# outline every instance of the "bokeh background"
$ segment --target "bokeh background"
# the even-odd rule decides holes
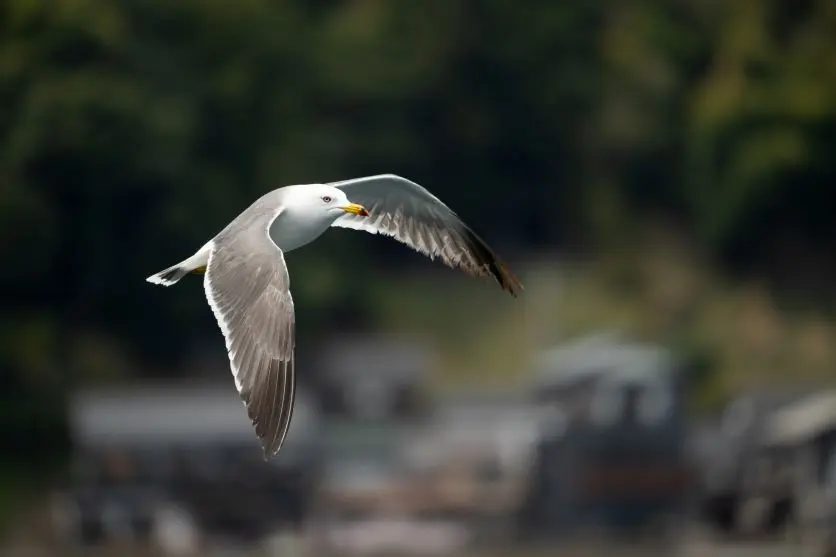
[[[136,483],[169,493],[173,476],[139,482],[138,446],[164,461],[199,438],[222,445],[227,426],[238,447],[218,462],[246,461],[253,471],[292,468],[293,446],[266,465],[240,405],[215,421],[206,412],[226,407],[233,386],[219,333],[197,279],[187,277],[175,289],[154,288],[143,278],[189,255],[260,194],[275,187],[394,172],[428,187],[454,209],[509,262],[527,287],[520,299],[436,264],[386,238],[338,230],[287,257],[297,311],[300,379],[308,413],[324,424],[308,431],[299,417],[298,444],[316,446],[306,470],[321,469],[340,451],[372,455],[377,437],[416,447],[401,430],[381,433],[383,425],[422,424],[429,443],[449,428],[432,421],[459,412],[465,439],[509,405],[524,413],[536,390],[535,355],[562,343],[600,332],[666,349],[681,366],[684,425],[674,437],[688,446],[695,427],[740,395],[827,389],[836,369],[834,303],[836,208],[836,3],[826,0],[583,0],[543,1],[219,0],[6,0],[0,4],[0,239],[3,310],[0,316],[0,525],[14,547],[32,548],[49,538],[65,549],[80,543],[80,529],[55,527],[54,492],[70,501],[82,484],[100,499],[119,498],[91,476],[118,467]],[[324,475],[283,481],[306,489],[266,499],[280,509],[303,508],[291,531],[306,531]],[[252,507],[237,486],[220,507]],[[522,497],[502,510],[505,517],[522,516]],[[256,472],[238,472],[211,485],[229,485]],[[209,508],[176,496],[180,509]],[[439,451],[454,461],[461,442]],[[439,491],[450,494],[465,481],[454,479]],[[92,535],[105,545],[126,535]],[[521,486],[537,469],[531,456]],[[521,443],[523,426],[507,437]],[[700,490],[682,488],[684,500]]]

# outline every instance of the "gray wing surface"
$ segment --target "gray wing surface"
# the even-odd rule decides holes
[[[390,236],[417,251],[433,259],[437,257],[448,266],[460,269],[471,275],[494,279],[506,291],[515,296],[523,289],[521,283],[509,270],[507,266],[480,237],[475,234],[449,207],[423,187],[409,180],[395,175],[386,174],[336,182],[329,184],[344,190],[350,201],[364,205],[370,214],[369,218],[348,214],[338,218],[332,226],[359,230]]]
[[[289,278],[283,254],[268,236],[267,229],[273,217],[217,239],[210,254],[204,281],[206,297],[223,334],[236,387],[243,401],[267,457],[278,453],[287,434],[291,420],[295,398],[294,339],[295,324],[294,307],[289,287]]]

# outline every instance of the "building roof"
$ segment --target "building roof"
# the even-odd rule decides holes
[[[618,380],[629,382],[644,382],[675,371],[674,360],[669,351],[662,346],[625,341],[619,335],[611,333],[589,335],[538,353],[534,361],[534,382],[538,387],[549,388],[568,386],[581,381],[596,379],[603,375],[616,374]]]
[[[793,403],[778,411],[768,419],[764,434],[764,442],[771,445],[785,445],[803,442],[830,430],[836,430],[836,389],[813,394]]]
[[[216,441],[232,442],[254,440],[254,432],[242,403],[231,382],[213,385],[198,383],[191,385],[173,383],[163,384],[83,389],[72,395],[69,406],[69,419],[72,437],[76,443],[85,446],[179,443],[204,443]],[[305,392],[297,392],[297,401],[287,443],[291,445],[308,435],[317,422],[315,410]]]

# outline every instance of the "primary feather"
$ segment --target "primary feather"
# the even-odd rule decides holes
[[[371,215],[367,218],[347,214],[338,218],[332,226],[366,231],[371,233],[387,235],[432,258],[438,258],[448,266],[460,269],[471,275],[492,278],[506,291],[516,296],[522,291],[522,284],[509,270],[507,266],[480,237],[471,230],[449,207],[423,187],[407,179],[391,174],[385,174],[336,182],[329,184],[344,190],[350,199],[365,206]]]

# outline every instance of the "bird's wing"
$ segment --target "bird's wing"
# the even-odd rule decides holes
[[[521,283],[483,240],[479,237],[444,203],[420,185],[399,176],[389,174],[366,177],[331,183],[330,185],[343,189],[350,201],[364,205],[371,215],[367,217],[349,214],[339,217],[332,226],[388,235],[431,258],[439,258],[450,267],[459,268],[472,275],[495,279],[503,289],[515,296],[523,289]]]
[[[236,386],[263,447],[266,458],[278,452],[287,434],[292,415],[295,395],[294,340],[295,320],[288,273],[282,253],[268,236],[267,229],[274,219],[271,215],[265,226],[255,225],[215,240],[210,254],[204,281],[205,294],[223,334]]]

